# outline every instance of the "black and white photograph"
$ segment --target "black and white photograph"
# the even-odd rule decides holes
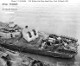
[[[80,66],[80,29],[80,1],[78,0],[0,0],[0,66]]]

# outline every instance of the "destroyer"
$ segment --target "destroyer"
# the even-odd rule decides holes
[[[26,52],[33,53],[43,55],[45,55],[55,57],[66,58],[70,58],[74,57],[77,53],[78,44],[77,43],[78,40],[74,38],[65,36],[61,36],[53,34],[47,34],[43,32],[38,31],[35,29],[31,29],[27,26],[25,26],[25,28],[20,29],[18,28],[17,30],[19,30],[17,31],[16,32],[16,29],[14,29],[10,31],[14,31],[14,32],[12,32],[12,35],[10,34],[12,37],[5,39],[5,37],[3,38],[2,39],[3,35],[1,33],[0,35],[2,35],[0,38],[0,44],[1,46],[11,50],[22,52],[28,53]],[[16,33],[19,32],[17,38],[18,36],[17,40],[15,36],[13,38],[14,33],[15,31],[15,34],[16,35],[18,34]],[[15,24],[14,26],[9,28],[8,30],[7,28],[8,32],[9,34],[10,32],[9,30],[10,28],[14,28]],[[0,32],[4,33],[3,29],[0,29],[3,31],[0,31]],[[8,26],[10,26],[9,24]]]

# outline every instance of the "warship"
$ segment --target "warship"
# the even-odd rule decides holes
[[[28,26],[23,27],[23,28],[12,22],[13,23],[9,23],[6,28],[1,26],[5,25],[3,24],[0,26],[3,28],[0,28],[0,46],[5,48],[8,49],[15,51],[27,53],[30,53],[42,55],[54,57],[65,58],[72,58],[76,56],[78,52],[78,40],[72,37],[64,36],[62,35],[50,34],[39,31],[33,28],[29,28]]]

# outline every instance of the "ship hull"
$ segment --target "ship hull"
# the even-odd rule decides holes
[[[38,49],[30,47],[26,46],[28,47],[21,47],[14,45],[10,44],[12,45],[8,44],[0,44],[1,46],[7,49],[11,50],[25,53],[29,53],[41,55],[54,57],[65,58],[72,58],[77,54],[65,54],[67,53],[63,54],[65,53],[55,52],[44,50]]]

